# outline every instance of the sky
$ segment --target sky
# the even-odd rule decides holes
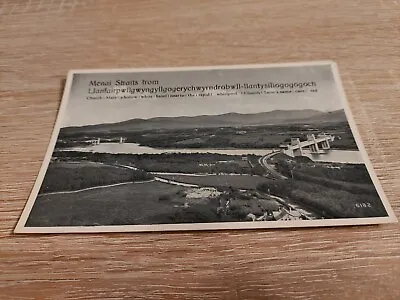
[[[318,66],[304,66],[249,69],[229,69],[207,70],[139,72],[75,74],[73,80],[69,97],[65,112],[62,118],[62,127],[119,122],[136,118],[146,119],[156,117],[193,116],[200,115],[217,115],[231,112],[242,113],[255,113],[279,110],[313,109],[323,111],[331,111],[343,108],[334,81],[330,65],[320,65]],[[289,82],[301,82],[316,81],[318,92],[283,94],[223,96],[201,97],[168,98],[110,100],[105,99],[99,100],[87,100],[87,96],[96,96],[88,93],[90,80],[106,81],[110,80],[114,83],[117,79],[128,81],[136,80],[141,83],[137,87],[144,87],[141,80],[158,80],[159,84],[164,87],[173,86],[205,85],[247,83],[252,84],[274,82],[278,83]]]

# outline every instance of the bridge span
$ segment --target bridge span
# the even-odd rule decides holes
[[[308,149],[312,153],[316,154],[320,154],[325,153],[330,150],[330,143],[334,141],[334,136],[325,134],[319,134],[316,136],[313,134],[307,134],[307,141],[302,141],[298,138],[292,138],[290,143],[284,151],[287,155],[294,157],[295,156],[303,156],[303,150]]]

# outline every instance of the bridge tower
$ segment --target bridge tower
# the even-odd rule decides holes
[[[333,137],[329,135],[327,135],[324,133],[320,134],[318,134],[317,137],[319,139],[323,139],[321,143],[320,143],[323,150],[328,150],[330,149],[330,145],[329,141],[332,140],[333,142]]]
[[[99,145],[100,143],[100,138],[95,139],[91,140],[92,145]]]
[[[322,142],[322,148],[325,150],[329,150],[330,148],[330,144],[328,139]]]
[[[303,154],[303,149],[301,145],[300,139],[298,138],[292,138],[291,141],[291,146],[293,147],[289,147],[290,150],[292,155],[290,156],[302,156]]]
[[[317,153],[319,152],[319,148],[318,143],[316,140],[316,138],[314,134],[308,134],[307,137],[307,141],[312,142],[309,147],[311,152],[313,153]]]

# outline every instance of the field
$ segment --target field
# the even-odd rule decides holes
[[[183,190],[181,187],[157,182],[151,182],[147,183],[134,183],[126,185],[86,191],[75,193],[71,198],[71,194],[61,194],[43,195],[38,197],[28,220],[27,226],[62,226],[103,225],[148,224],[150,219],[158,214],[168,212],[173,214],[174,208],[169,201],[159,201],[160,195],[177,195],[178,192]]]
[[[99,163],[87,161],[70,161],[66,162],[51,162],[49,166],[39,193],[44,193],[64,191],[70,191],[97,186],[106,185],[124,182],[147,180],[152,178],[152,175],[143,171],[139,171],[126,169],[115,166],[106,165]]]
[[[259,198],[260,194],[255,195],[234,190],[220,194],[213,197],[187,198],[186,195],[198,189],[189,188],[153,181],[144,183],[133,183],[124,185],[83,191],[72,194],[45,194],[38,197],[26,225],[39,227],[48,226],[83,226],[116,225],[159,224],[174,223],[197,223],[239,221],[245,221],[247,214],[251,212],[261,214],[266,210],[278,210],[278,203],[274,200],[267,197]],[[224,208],[227,200],[232,201],[229,210],[221,213],[219,209]]]
[[[190,176],[187,180],[198,180],[197,184],[211,185],[217,188],[212,188],[213,195],[202,188],[190,188],[161,182],[154,180],[148,182],[128,183],[124,185],[94,188],[89,190],[43,194],[38,196],[26,226],[82,226],[115,225],[159,224],[174,223],[198,223],[236,221],[245,221],[248,213],[254,213],[261,215],[267,210],[278,210],[279,204],[273,199],[261,192],[256,192],[255,187],[266,179],[256,176],[237,176],[222,175],[198,177]],[[79,169],[76,164],[68,164],[67,169]],[[172,179],[184,181],[182,177],[176,177]],[[228,200],[230,204],[229,209],[225,208]],[[240,188],[250,189],[242,192]]]
[[[301,205],[317,210],[326,218],[375,217],[386,216],[387,214],[371,180],[365,165],[340,164],[336,163],[318,163],[312,162],[306,160],[302,162],[291,159],[283,155],[277,155],[274,159],[275,166],[279,172],[290,178],[287,180],[279,180],[266,182],[259,185],[258,190],[265,192],[269,190],[272,194],[289,199]]]
[[[156,176],[169,180],[197,185],[201,187],[211,187],[230,193],[234,190],[260,191],[267,199],[269,193],[282,198],[289,203],[295,203],[311,211],[317,216],[329,218],[370,217],[385,216],[386,212],[364,165],[314,162],[307,158],[292,158],[281,153],[270,158],[268,163],[275,166],[276,170],[288,178],[288,180],[271,180],[268,176],[268,171],[259,165],[257,156],[248,156],[245,160],[240,156],[213,154],[120,154],[81,153],[77,152],[57,152],[56,160],[49,169],[42,191],[53,191],[72,190],[90,186],[152,178],[151,172],[172,173],[187,173],[185,174],[157,174]],[[216,204],[208,200],[191,206],[188,210],[164,211],[151,222],[174,222],[178,220],[185,222],[200,220],[226,221],[215,214]],[[244,214],[248,209],[243,206],[247,203],[240,200],[236,206],[238,214],[234,217],[229,216],[229,220],[243,220]],[[136,171],[107,166],[94,162],[101,162],[107,164],[125,164],[137,167],[144,171]],[[161,199],[174,202],[178,201],[181,206],[183,200],[174,195],[167,195],[161,194]],[[229,194],[233,203],[241,196],[233,194]],[[152,208],[158,210],[158,203]],[[187,215],[191,209],[191,218]]]

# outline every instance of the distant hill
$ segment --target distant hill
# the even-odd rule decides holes
[[[205,115],[190,117],[185,116],[175,117],[159,117],[147,119],[133,119],[121,122],[115,123],[62,128],[62,133],[66,135],[80,133],[99,133],[116,132],[137,131],[157,129],[176,129],[195,128],[218,127],[234,127],[264,125],[295,124],[308,124],[324,122],[337,122],[346,121],[346,117],[343,110],[339,110],[331,112],[323,112],[316,110],[304,109],[306,110],[274,110],[274,111],[251,114],[230,113],[218,115]]]
[[[312,117],[303,119],[304,122],[307,122],[309,119],[309,122],[313,123],[322,122],[331,122],[329,123],[336,122],[343,122],[347,120],[345,113],[343,109],[342,109],[340,110],[339,110],[328,112],[313,116]]]

